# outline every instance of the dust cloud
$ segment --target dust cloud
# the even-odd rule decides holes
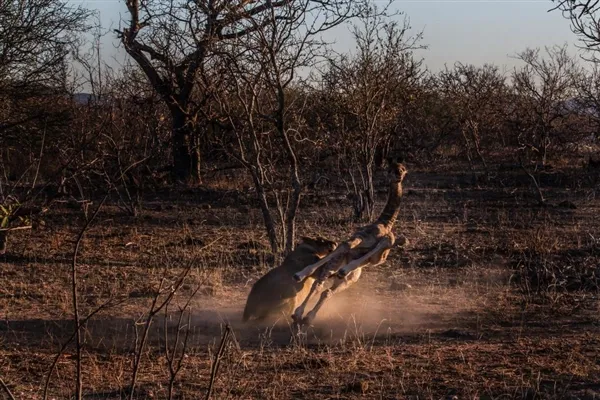
[[[349,289],[334,296],[325,304],[312,326],[302,331],[308,343],[329,343],[350,340],[375,340],[380,341],[391,340],[400,336],[425,333],[429,331],[462,328],[466,319],[470,319],[481,307],[487,291],[465,284],[453,287],[438,285],[423,285],[406,288],[402,290],[393,290],[389,281],[384,279],[378,274],[373,274],[368,278],[362,280]],[[236,292],[228,292],[200,304],[195,309],[204,308],[200,311],[195,312],[192,321],[192,335],[196,340],[203,342],[219,336],[227,323],[230,325],[239,342],[248,345],[257,344],[266,340],[273,344],[285,345],[294,341],[294,335],[298,334],[293,328],[289,319],[281,318],[261,324],[252,323],[245,324],[240,321],[248,288]],[[307,310],[312,308],[313,301]]]
[[[203,295],[193,301],[189,332],[189,345],[202,348],[218,343],[227,325],[231,327],[235,340],[243,347],[256,347],[266,344],[284,347],[301,339],[308,344],[333,344],[351,341],[366,343],[381,343],[406,340],[419,335],[456,330],[468,329],[489,304],[490,294],[502,289],[502,285],[495,276],[479,276],[477,282],[454,282],[453,278],[441,278],[437,275],[428,281],[421,276],[418,281],[407,279],[411,286],[391,284],[393,280],[376,271],[368,271],[359,282],[345,291],[334,295],[324,306],[311,327],[304,328],[299,332],[292,326],[290,318],[280,318],[263,324],[242,322],[242,312],[250,286],[225,287],[215,295]],[[86,335],[89,346],[101,348],[133,349],[136,337],[134,316],[88,321]],[[156,316],[149,334],[150,345],[160,345],[164,342],[166,325],[168,340],[174,339],[179,328],[177,312],[171,312],[167,317],[166,324],[162,313]],[[55,332],[57,338],[70,331],[66,328]],[[182,328],[188,330],[186,316]],[[315,298],[308,310],[314,306]]]

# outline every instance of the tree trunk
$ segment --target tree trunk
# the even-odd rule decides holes
[[[375,192],[374,185],[373,178],[374,180],[373,167],[373,162],[369,162],[366,166],[365,170],[367,178],[366,181],[366,185],[365,192],[366,198],[365,200],[366,210],[369,221],[374,221],[374,214]]]
[[[277,234],[274,221],[270,212],[266,195],[263,184],[260,180],[255,172],[250,169],[251,174],[256,188],[257,196],[265,225],[271,248],[273,254],[277,255],[279,251],[279,247],[277,238]]]
[[[174,180],[187,183],[201,183],[200,168],[200,151],[197,145],[198,139],[194,137],[194,128],[193,124],[186,115],[180,112],[173,112],[172,135],[172,155],[173,159],[172,174]]]
[[[297,170],[294,169],[291,173],[293,177],[292,180],[292,184],[293,190],[291,194],[291,197],[286,214],[286,231],[284,255],[290,254],[294,247],[296,228],[295,222],[296,222],[297,211],[299,208],[302,188],[298,177]]]
[[[277,130],[282,139],[289,166],[289,173],[291,192],[287,207],[285,214],[285,239],[283,255],[286,256],[293,250],[294,246],[296,230],[296,218],[300,203],[302,191],[302,186],[299,175],[299,168],[297,158],[286,131],[285,127],[283,114],[285,98],[282,90],[280,88],[279,95],[280,107],[276,124]]]

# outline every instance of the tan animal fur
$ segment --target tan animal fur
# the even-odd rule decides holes
[[[340,244],[332,253],[294,275],[294,279],[301,283],[310,276],[316,278],[308,295],[294,313],[293,318],[297,324],[310,324],[326,301],[335,294],[346,289],[359,279],[363,267],[380,265],[385,261],[395,241],[392,229],[399,213],[402,194],[402,183],[407,171],[404,165],[398,160],[388,160],[388,171],[389,189],[387,202],[379,218],[371,224],[358,229],[350,239]],[[305,309],[311,297],[318,292],[322,292],[320,299],[312,310],[303,317]],[[324,291],[325,282],[334,275],[332,287]]]
[[[321,238],[310,238],[304,237],[299,244],[284,260],[281,265],[271,270],[256,282],[249,293],[243,315],[244,322],[254,319],[259,321],[279,315],[289,316],[308,293],[314,280],[310,277],[301,283],[294,280],[293,275],[307,266],[314,263],[335,249],[337,243]]]

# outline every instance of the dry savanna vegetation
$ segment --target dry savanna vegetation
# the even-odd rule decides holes
[[[600,399],[600,142],[600,75],[597,60],[599,4],[585,1],[548,1],[570,21],[583,58],[574,58],[566,46],[517,50],[521,65],[504,73],[495,66],[456,64],[434,74],[421,61],[427,38],[410,27],[408,19],[380,2],[339,0],[235,1],[124,0],[127,10],[117,31],[104,32],[91,11],[62,0],[0,1],[0,399],[368,399]],[[358,283],[331,298],[311,325],[298,330],[286,317],[261,323],[242,323],[242,310],[253,282],[276,265],[299,243],[301,236],[322,237],[339,242],[378,217],[386,198],[386,157],[402,157],[407,170],[395,233],[400,238],[383,265],[365,268]],[[124,66],[105,64],[100,45],[105,34],[118,38],[129,59]],[[333,52],[326,36],[334,30],[348,29],[356,45],[350,53]]]

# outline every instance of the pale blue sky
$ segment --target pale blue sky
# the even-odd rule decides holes
[[[393,7],[405,12],[409,17],[414,31],[424,29],[424,44],[428,45],[429,49],[418,53],[424,58],[426,66],[433,71],[439,71],[446,64],[451,65],[458,61],[480,65],[490,62],[509,70],[520,63],[510,57],[528,47],[540,47],[570,43],[573,54],[577,51],[573,45],[576,41],[574,34],[570,31],[568,22],[557,12],[547,13],[553,3],[549,0],[395,0]],[[127,16],[123,0],[86,0],[81,3],[89,8],[98,10],[103,25],[117,27],[121,17]],[[117,42],[112,31],[104,44],[104,53],[106,58],[124,59],[123,49],[114,49]],[[352,44],[346,28],[340,28],[331,34],[331,38],[337,41],[336,49],[340,51],[351,48]]]

